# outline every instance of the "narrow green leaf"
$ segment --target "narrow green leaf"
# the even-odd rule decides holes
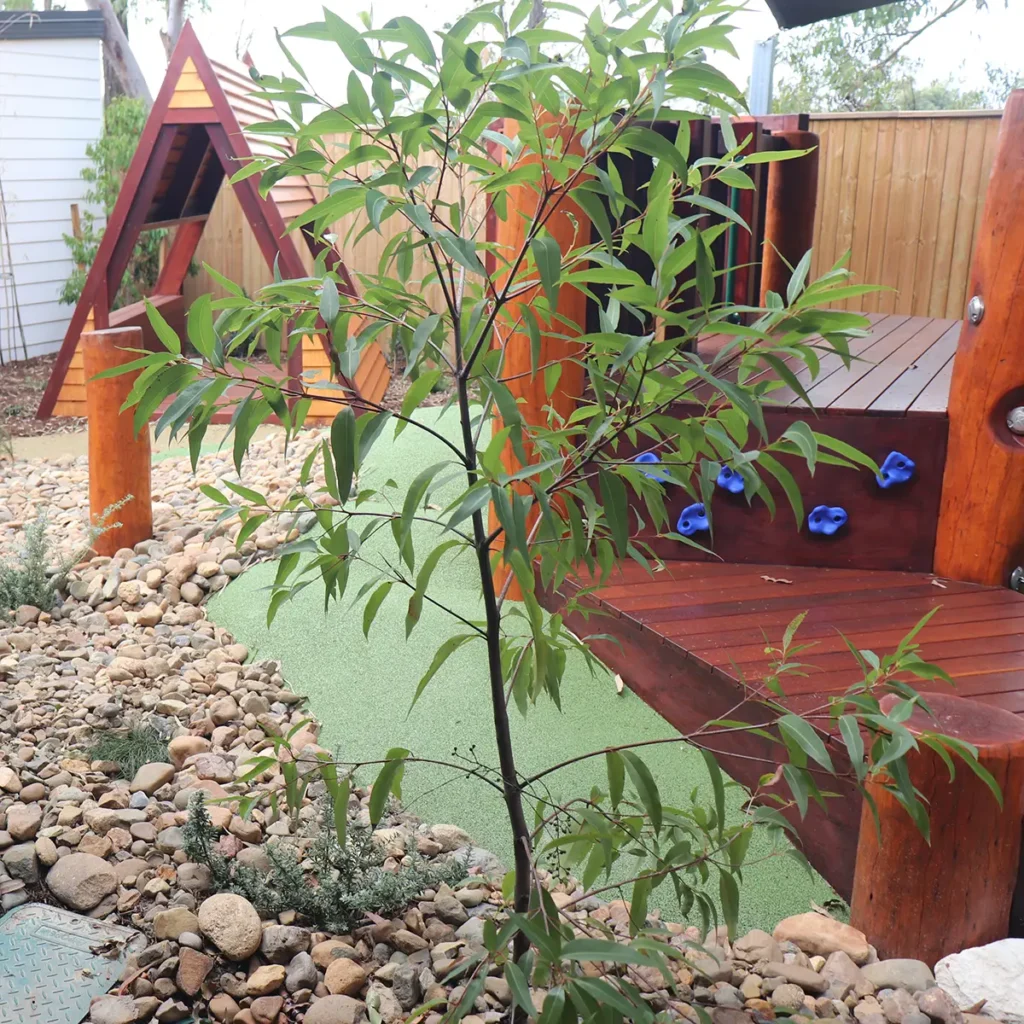
[[[319,308],[319,313],[325,324],[331,326],[339,315],[340,305],[339,292],[336,284],[331,277],[325,276],[323,280]]]
[[[457,507],[448,520],[446,529],[453,529],[459,524],[487,505],[490,499],[490,484],[485,481],[480,481],[467,491],[462,497]]]
[[[663,819],[662,805],[658,788],[648,767],[634,751],[622,751],[620,756],[624,759],[626,769],[639,798],[647,813],[656,832],[660,832]]]
[[[407,362],[404,375],[409,376],[416,367],[430,336],[441,319],[438,314],[431,314],[423,319],[414,330],[412,339],[407,356]]]
[[[417,575],[414,592],[410,598],[406,622],[406,635],[407,639],[421,615],[424,598],[431,577],[441,558],[450,549],[461,544],[460,540],[452,539],[438,545],[431,550],[424,561]]]
[[[794,514],[798,530],[802,527],[804,519],[804,509],[802,495],[790,471],[777,460],[762,450],[759,454],[758,461],[779,483],[787,497]]]
[[[411,384],[402,402],[401,409],[401,416],[409,418],[427,396],[440,378],[442,371],[437,368],[423,373]],[[399,436],[407,424],[404,419],[396,422],[395,437]]]
[[[705,762],[711,781],[715,800],[716,821],[719,837],[723,833],[726,812],[725,805],[725,779],[715,755],[709,750],[701,748],[701,753]]]
[[[389,750],[385,756],[385,762],[373,784],[369,804],[369,815],[371,823],[374,827],[380,822],[389,796],[393,793],[397,798],[401,798],[401,781],[406,761],[410,753],[407,749],[395,747]]]
[[[652,966],[656,965],[655,958],[630,945],[601,939],[579,938],[567,942],[562,950],[562,959],[578,962],[597,961],[608,961],[614,963],[622,963]]]
[[[701,304],[705,309],[709,308],[715,297],[714,265],[710,251],[705,240],[702,235],[696,234],[695,258],[696,264],[696,282],[698,294]]]
[[[345,406],[334,418],[331,429],[331,447],[336,476],[339,500],[344,505],[351,493],[356,457],[356,421],[354,412],[351,406]]]
[[[472,239],[464,238],[449,232],[440,232],[438,236],[439,242],[445,253],[455,261],[473,273],[482,277],[486,277],[486,270],[476,254],[476,246]]]
[[[467,642],[475,638],[479,634],[461,634],[446,639],[437,650],[426,672],[418,682],[412,703],[414,706],[432,679],[452,654]]]
[[[363,621],[363,627],[364,637],[368,638],[369,631],[382,604],[392,589],[393,581],[384,581],[373,593],[368,600],[364,608]]]
[[[561,275],[561,251],[557,242],[549,235],[545,234],[536,236],[532,241],[530,247],[535,260],[543,289],[552,308],[557,306],[559,286]]]
[[[800,260],[794,269],[787,286],[787,304],[792,305],[803,290],[810,270],[812,254],[812,250],[809,249]]]
[[[158,310],[149,299],[145,299],[145,310],[150,323],[157,337],[167,350],[176,355],[181,354],[181,343],[177,334]]]
[[[780,717],[777,724],[784,736],[795,743],[810,758],[829,771],[834,771],[831,758],[818,732],[805,720],[794,714],[789,713]]]
[[[216,337],[213,324],[212,307],[212,300],[210,295],[204,294],[195,299],[189,309],[186,321],[187,334],[191,343],[205,360],[211,361],[216,344]],[[150,321],[156,326],[152,316]]]
[[[854,768],[859,780],[863,780],[866,769],[864,763],[864,755],[865,751],[863,739],[857,719],[851,715],[841,715],[838,723],[851,763]]]
[[[536,1017],[536,1011],[532,1001],[529,985],[522,970],[513,960],[509,959],[505,966],[505,977],[512,993],[514,1006],[522,1008],[528,1017]]]
[[[719,895],[725,921],[727,925],[729,938],[735,940],[739,915],[739,905],[740,899],[738,886],[734,875],[725,869],[719,869]]]
[[[649,876],[640,876],[634,883],[631,897],[629,915],[630,933],[633,937],[646,926],[649,900],[652,885]]]
[[[792,441],[798,447],[806,462],[811,475],[815,473],[818,451],[818,444],[813,430],[804,421],[798,420],[792,423],[785,431],[782,436]]]
[[[616,751],[609,751],[605,754],[610,800],[613,808],[617,808],[623,796],[625,773],[625,765],[620,753]]]
[[[622,478],[615,473],[600,469],[599,476],[601,495],[604,502],[605,516],[617,551],[620,557],[624,557],[627,552],[629,536],[629,510],[626,486]]]

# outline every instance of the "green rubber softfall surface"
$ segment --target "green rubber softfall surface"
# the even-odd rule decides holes
[[[322,742],[345,761],[379,760],[390,747],[403,746],[419,756],[497,765],[483,646],[474,642],[455,652],[410,711],[416,687],[442,640],[461,631],[458,622],[428,603],[408,642],[405,638],[406,599],[395,587],[378,614],[367,641],[362,634],[362,609],[352,607],[352,598],[371,573],[365,565],[353,565],[347,599],[324,613],[322,586],[313,584],[280,610],[270,630],[264,621],[275,565],[268,562],[254,567],[210,601],[209,614],[260,657],[279,660],[291,688],[309,696],[309,710],[323,725]],[[569,657],[561,693],[561,712],[548,700],[539,701],[525,719],[512,709],[512,728],[519,771],[528,775],[554,763],[604,747],[677,735],[675,729],[627,689],[620,695],[607,671],[592,677],[582,656]],[[511,840],[500,795],[487,785],[442,767],[419,764],[407,766],[402,795],[407,806],[427,822],[458,824],[479,844],[511,863]],[[751,847],[741,889],[741,926],[769,928],[784,917],[836,896],[826,882],[791,858],[789,845],[756,840]],[[401,509],[404,487],[425,467],[446,458],[447,447],[411,426],[394,441],[387,429],[363,469],[359,486],[382,488],[389,478],[400,484],[394,502]],[[665,805],[687,807],[695,789],[708,801],[711,788],[702,755],[681,742],[650,747],[640,752],[655,776]],[[481,617],[476,565],[465,554],[442,562],[432,577],[430,593],[464,617]],[[603,757],[578,763],[547,778],[552,797],[561,798],[588,794],[593,786],[606,787]],[[422,419],[454,439],[457,425],[453,412],[421,411]],[[432,547],[439,530],[423,523],[416,532],[417,561]],[[667,884],[651,897],[668,917],[679,917]],[[431,503],[442,507],[462,490],[456,482],[433,495]],[[733,810],[739,807],[743,795],[736,785],[728,795]],[[379,550],[391,554],[391,531],[384,529]],[[376,768],[363,769],[362,781],[372,781]],[[373,558],[373,544],[363,552]]]
[[[88,1015],[91,999],[108,992],[118,979],[127,956],[142,950],[146,944],[144,936],[137,931],[96,921],[62,908],[41,904],[26,904],[10,911],[0,919],[0,1021],[6,1024],[78,1024]]]

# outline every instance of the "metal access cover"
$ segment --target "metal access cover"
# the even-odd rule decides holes
[[[78,1024],[86,1017],[92,999],[108,992],[120,976],[126,958],[147,945],[144,935],[131,929],[96,921],[62,908],[35,903],[15,908],[0,919],[0,1024]]]

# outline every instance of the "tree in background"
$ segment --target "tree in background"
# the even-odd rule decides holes
[[[988,92],[988,97],[990,105],[998,107],[1005,105],[1010,93],[1016,89],[1024,88],[1024,75],[1018,71],[987,63],[986,69],[990,85]]]
[[[142,13],[148,21],[152,19],[149,13],[151,8],[158,10],[164,23],[160,33],[168,59],[189,14],[196,10],[209,10],[209,0],[85,0],[87,7],[102,12],[106,30],[104,41],[105,65],[108,77],[115,80],[120,94],[144,100],[147,110],[152,104],[152,96],[128,39],[128,13],[135,11]],[[32,0],[25,0],[31,8]]]
[[[775,108],[777,112],[969,109],[1002,106],[1017,77],[1003,69],[989,65],[988,74],[992,87],[988,90],[961,90],[951,77],[922,86],[915,81],[922,63],[908,55],[906,50],[928,30],[970,3],[978,8],[987,7],[987,0],[905,0],[874,9],[817,23],[782,37],[778,60],[788,71],[776,85]]]
[[[82,170],[82,178],[90,184],[84,201],[102,210],[102,217],[87,206],[82,212],[80,235],[63,235],[77,267],[63,286],[60,298],[61,303],[75,304],[80,297],[89,268],[95,258],[104,230],[104,224],[111,214],[146,121],[148,110],[142,99],[119,96],[106,107],[103,136],[85,150],[91,163]],[[147,296],[158,277],[161,244],[168,231],[157,229],[141,233],[112,305],[115,309]]]

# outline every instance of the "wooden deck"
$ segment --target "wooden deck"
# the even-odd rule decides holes
[[[787,624],[803,610],[808,614],[796,638],[816,645],[799,656],[807,674],[782,676],[788,704],[799,713],[811,713],[861,677],[839,634],[845,634],[859,648],[886,655],[929,609],[940,608],[919,637],[924,657],[941,665],[957,682],[955,693],[1024,715],[1024,597],[1004,588],[976,586],[917,573],[675,561],[652,577],[634,562],[621,563],[607,585],[582,599],[584,604],[602,615],[571,614],[567,625],[579,636],[606,634],[610,639],[591,642],[594,652],[626,681],[627,685],[685,735],[717,716],[764,723],[774,717],[758,698],[769,695],[762,683],[771,670],[765,638],[778,645]],[[852,787],[830,802],[828,816],[813,807],[799,829],[809,859],[843,895],[850,893],[861,803]],[[757,737],[724,734],[710,743],[734,778],[751,788],[777,764],[777,747]],[[545,601],[550,609],[559,608],[584,585],[571,579]],[[950,691],[943,683],[919,683],[921,691]],[[832,737],[833,757],[842,764],[843,747]]]
[[[960,320],[876,313],[867,315],[871,325],[869,336],[851,341],[852,366],[846,369],[838,353],[822,356],[819,373],[812,382],[806,363],[796,357],[790,357],[790,367],[806,390],[819,414],[867,413],[887,416],[944,415],[947,408],[954,356],[961,327]],[[808,409],[803,399],[787,387],[770,392],[771,403],[797,412]],[[697,351],[709,362],[727,339],[718,336],[702,340]],[[727,376],[739,368],[735,357],[717,371]],[[773,371],[766,370],[753,379],[769,380]]]

